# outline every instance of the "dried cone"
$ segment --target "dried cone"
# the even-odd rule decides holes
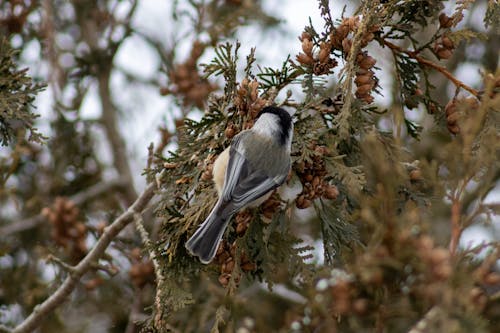
[[[281,203],[277,196],[273,195],[267,200],[263,203],[261,207],[262,207],[263,215],[268,219],[272,219],[272,218],[277,210],[279,210]]]
[[[243,210],[237,214],[235,218],[236,226],[236,232],[239,237],[243,236],[248,228],[250,222],[252,217],[251,213],[247,210]]]
[[[414,169],[409,172],[409,176],[410,180],[414,182],[419,181],[423,179],[422,177],[422,173],[420,169]]]
[[[453,19],[445,14],[443,13],[442,12],[439,16],[440,27],[443,28],[450,28],[453,24]]]
[[[197,63],[198,59],[203,53],[206,45],[198,41],[194,41],[189,58],[183,63],[175,65],[169,76],[172,86],[170,87],[163,87],[160,91],[162,95],[172,94],[177,95],[182,97],[182,101],[185,106],[191,106],[193,105],[199,108],[203,108],[208,95],[218,88],[206,79],[201,77],[198,72]]]
[[[341,49],[343,40],[346,38],[350,30],[349,29],[348,25],[343,22],[338,27],[334,29],[330,35],[330,40],[332,44],[332,46],[336,49]]]
[[[314,60],[313,58],[303,53],[299,53],[296,57],[296,60],[303,65],[313,65],[315,61]]]
[[[78,220],[78,217],[80,213],[79,208],[69,199],[62,197],[57,197],[51,207],[45,207],[42,211],[42,215],[46,217],[52,225],[51,235],[55,243],[63,247],[68,251],[72,261],[76,262],[83,258],[87,252],[86,237],[88,230],[87,226]]]
[[[232,122],[228,124],[225,130],[225,135],[228,139],[232,139],[237,133],[237,129],[235,125]]]
[[[129,276],[131,279],[133,284],[138,288],[142,288],[148,283],[154,281],[154,268],[152,262],[149,260],[142,262],[137,262],[131,266],[129,272]]]
[[[324,193],[324,197],[331,200],[336,200],[339,194],[338,188],[334,185],[329,185],[325,188]]]
[[[251,271],[255,271],[257,269],[257,265],[253,262],[252,263],[248,257],[247,257],[245,253],[243,253],[240,258],[240,266],[243,271],[247,272]]]
[[[458,99],[454,98],[445,106],[445,110],[448,130],[453,134],[457,134],[460,132],[460,128],[457,124],[457,100]]]
[[[446,49],[450,49],[451,50],[455,48],[455,46],[453,42],[449,37],[445,35],[441,39],[441,43]]]
[[[356,61],[359,67],[356,73],[356,77],[354,81],[357,87],[356,93],[355,94],[357,98],[362,100],[368,104],[372,103],[374,99],[371,95],[371,91],[373,90],[376,85],[376,81],[374,77],[374,73],[372,69],[376,62],[376,61],[373,57],[369,56],[367,52],[361,52],[356,56]]]
[[[436,55],[439,59],[448,59],[453,55],[453,51],[455,47],[454,43],[453,42],[448,36],[444,35],[440,40],[435,42],[434,47],[434,51]]]
[[[296,207],[300,209],[305,209],[311,206],[312,202],[308,199],[303,194],[298,196],[295,202],[296,202]]]

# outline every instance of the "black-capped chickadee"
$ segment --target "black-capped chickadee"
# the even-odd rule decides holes
[[[209,215],[185,245],[188,251],[194,256],[198,256],[201,262],[206,264],[213,260],[225,230],[233,214],[247,206],[258,205],[265,201],[274,189],[280,186],[287,178],[291,165],[290,155],[293,130],[292,118],[289,113],[281,108],[272,106],[263,108],[259,114],[255,123],[251,129],[243,131],[235,136],[230,146],[221,153],[214,163],[213,172],[213,179],[219,195],[219,199]]]

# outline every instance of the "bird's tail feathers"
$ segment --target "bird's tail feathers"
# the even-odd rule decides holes
[[[189,253],[198,257],[202,263],[207,264],[211,262],[215,255],[225,230],[231,217],[224,214],[217,214],[219,210],[217,206],[212,211],[205,221],[202,223],[196,231],[186,243],[185,246]]]

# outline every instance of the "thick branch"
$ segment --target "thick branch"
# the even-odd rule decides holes
[[[137,195],[133,185],[133,179],[128,160],[125,142],[117,127],[118,122],[117,115],[117,110],[111,99],[111,93],[109,89],[109,84],[110,70],[102,70],[98,76],[98,82],[102,111],[101,121],[105,129],[107,137],[110,143],[113,156],[114,165],[119,174],[127,181],[127,185],[125,188],[125,197],[129,205],[137,196]]]
[[[125,184],[123,179],[117,179],[107,182],[103,183],[99,183],[88,188],[68,198],[70,201],[74,202],[77,207],[97,197],[102,194],[107,192],[115,188],[124,186]],[[24,231],[33,228],[47,220],[40,214],[36,215],[18,222],[9,224],[5,226],[0,228],[0,236],[5,237],[15,233]]]
[[[384,44],[392,50],[396,51],[400,53],[404,53],[414,59],[419,63],[428,67],[430,67],[436,70],[442,74],[451,81],[457,87],[463,88],[463,89],[468,91],[472,94],[477,97],[479,96],[479,91],[470,87],[458,79],[444,67],[438,65],[431,61],[420,56],[414,51],[409,51],[404,49],[399,46],[392,43],[384,39]]]
[[[99,260],[104,254],[107,248],[116,235],[134,220],[135,216],[143,211],[154,195],[156,185],[152,182],[130,207],[109,225],[90,252],[85,256],[79,264],[75,266],[72,272],[52,295],[42,303],[36,306],[31,314],[20,324],[12,331],[13,333],[30,332],[38,326],[46,316],[64,302],[71,293],[83,275],[92,268],[93,264]]]

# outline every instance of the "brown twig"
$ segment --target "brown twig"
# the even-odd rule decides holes
[[[156,279],[156,292],[154,304],[155,308],[155,326],[158,328],[163,316],[163,312],[161,308],[161,292],[164,285],[165,278],[162,274],[160,264],[153,244],[150,238],[148,233],[143,224],[142,218],[139,213],[135,218],[135,223],[137,230],[138,230],[145,248],[147,249],[150,258],[153,263]]]
[[[106,70],[102,70],[98,76],[98,88],[102,110],[101,122],[105,129],[107,137],[110,143],[113,156],[114,165],[119,174],[127,181],[127,185],[125,188],[125,197],[128,205],[137,197],[137,196],[133,183],[132,173],[129,164],[125,141],[117,128],[118,120],[117,116],[118,112],[111,98],[111,93],[109,87],[110,69]]]
[[[154,195],[156,185],[151,182],[130,207],[110,224],[105,230],[93,248],[89,252],[77,265],[73,267],[72,271],[54,293],[43,302],[35,307],[33,311],[25,320],[12,330],[12,333],[19,333],[30,332],[40,325],[44,318],[51,312],[64,302],[74,289],[84,274],[92,268],[94,263],[98,261],[104,254],[107,248],[116,235],[135,219],[136,215],[141,213],[146,207]]]
[[[338,116],[338,123],[347,123],[351,114],[351,107],[353,100],[352,87],[355,74],[355,64],[356,58],[361,48],[362,39],[372,21],[374,13],[371,9],[374,4],[369,2],[363,6],[363,18],[362,23],[358,29],[352,40],[352,44],[347,57],[346,64],[343,70],[346,75],[343,86],[343,91],[347,92],[345,95],[342,108]],[[340,126],[339,136],[343,138],[348,137],[347,126]]]
[[[455,255],[461,235],[463,230],[460,224],[460,219],[461,203],[458,197],[455,195],[452,199],[451,214],[451,235],[449,247],[450,253],[453,257]]]
[[[447,78],[452,81],[455,86],[461,88],[468,91],[475,96],[479,98],[479,91],[470,87],[458,79],[444,67],[438,65],[433,62],[418,55],[418,53],[414,51],[405,50],[405,49],[384,39],[384,45],[388,46],[392,50],[396,51],[400,53],[404,53],[414,59],[421,64],[432,68],[443,74]]]
[[[120,178],[103,183],[99,183],[84,190],[70,197],[69,200],[75,203],[76,206],[79,206],[111,190],[126,185],[123,179]],[[18,232],[21,232],[33,228],[47,220],[40,214],[31,217],[18,222],[9,224],[0,228],[0,234],[2,237],[6,237]]]
[[[129,36],[132,31],[130,27],[130,23],[137,7],[137,1],[133,1],[125,19],[120,25],[125,29],[125,33],[119,41],[113,41],[111,36],[116,26],[116,21],[109,26],[111,32],[108,37],[106,52],[98,46],[97,42],[100,38],[99,34],[104,32],[94,28],[97,23],[82,17],[81,18],[85,23],[82,27],[82,35],[83,39],[93,51],[101,55],[98,64],[98,70],[95,76],[97,80],[98,90],[101,105],[102,113],[100,121],[104,128],[110,145],[113,157],[113,164],[116,170],[119,174],[127,182],[124,189],[124,193],[126,204],[129,205],[136,199],[137,193],[134,187],[132,174],[128,160],[128,156],[125,141],[118,128],[118,110],[113,102],[110,89],[110,76],[114,65],[113,63],[114,57],[123,41]],[[85,16],[83,10],[79,15]]]
[[[137,331],[137,324],[136,324],[139,319],[142,310],[141,291],[143,290],[136,289],[133,297],[134,301],[133,301],[129,315],[128,322],[125,330],[124,333],[133,333]]]

